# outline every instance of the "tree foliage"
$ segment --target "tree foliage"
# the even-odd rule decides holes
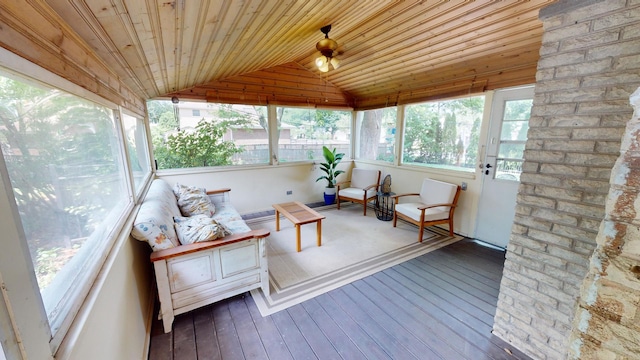
[[[478,152],[479,140],[480,125],[481,123],[480,118],[476,118],[473,123],[471,130],[469,143],[466,150],[465,165],[470,168],[474,167],[478,161],[477,156]]]
[[[120,198],[115,193],[122,189],[119,144],[113,142],[116,132],[111,110],[80,98],[55,89],[48,89],[5,77],[0,75],[0,143],[18,207],[40,287],[45,288],[57,272],[77,250],[81,243],[92,234]]]
[[[480,120],[477,114],[482,114],[484,103],[484,97],[471,97],[447,101],[410,105],[405,108],[405,127],[403,157],[403,163],[422,163],[450,166],[474,167],[476,162]]]
[[[292,137],[296,138],[317,139],[329,140],[334,138],[338,130],[348,127],[350,117],[348,112],[340,111],[316,109],[285,107],[278,107],[277,116],[279,122],[278,125],[282,123],[293,126]]]
[[[118,153],[111,141],[111,135],[115,131],[110,111],[81,99],[56,90],[46,90],[6,78],[0,78],[0,121],[2,128],[0,139],[14,189],[16,200],[24,215],[27,231],[41,232],[52,214],[58,214],[59,220],[52,223],[68,224],[77,220],[75,215],[88,207],[95,207],[88,202],[81,202],[86,197],[77,195],[100,184],[95,181],[81,181],[80,175],[106,176],[117,170],[114,163],[114,154]],[[73,236],[84,236],[89,230],[80,229]],[[61,181],[67,182],[65,189],[71,193],[61,191]],[[79,228],[73,225],[63,231]]]
[[[155,149],[155,155],[159,168],[182,168],[211,166],[230,165],[232,156],[243,151],[231,141],[224,141],[223,137],[229,128],[227,122],[216,123],[202,120],[197,125],[194,131],[182,130],[168,136],[165,144]]]
[[[224,140],[224,136],[233,126],[242,127],[251,123],[253,119],[248,115],[235,110],[230,104],[221,105],[210,111],[215,120],[200,120],[194,129],[179,129],[179,124],[172,106],[158,105],[162,101],[149,101],[148,109],[154,109],[155,124],[152,128],[152,138],[154,149],[154,155],[158,169],[168,169],[212,166],[231,165],[233,156],[243,151],[241,147],[237,146],[231,141]]]

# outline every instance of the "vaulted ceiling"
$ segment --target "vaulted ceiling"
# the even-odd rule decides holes
[[[538,18],[538,11],[552,0],[399,1],[381,0],[254,0],[236,1],[210,0],[46,0],[64,20],[133,91],[146,98],[177,97],[222,102],[302,104],[370,108],[464,94],[534,82],[543,26]],[[330,37],[338,42],[340,68],[323,74],[315,67],[314,60],[318,53],[314,45],[324,37],[319,28],[332,24]]]

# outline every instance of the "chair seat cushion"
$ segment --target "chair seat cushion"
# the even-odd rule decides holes
[[[395,209],[396,212],[403,214],[413,219],[418,222],[420,221],[421,210],[418,209],[419,206],[424,206],[424,203],[402,203],[400,204],[396,204]],[[435,208],[425,209],[425,221],[431,221],[447,219],[449,215],[449,207],[439,207]]]
[[[362,200],[364,194],[364,190],[360,188],[355,188],[351,187],[349,188],[343,189],[339,191],[339,195],[340,197],[351,198]],[[376,196],[377,193],[374,188],[369,190],[367,190],[367,199]]]

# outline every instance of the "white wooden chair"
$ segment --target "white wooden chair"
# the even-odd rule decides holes
[[[422,242],[425,227],[442,224],[449,224],[449,236],[454,236],[453,230],[454,226],[453,220],[455,210],[461,189],[460,186],[427,178],[425,178],[422,185],[420,193],[414,193],[402,194],[391,196],[395,199],[394,210],[393,226],[396,227],[397,219],[400,218],[418,226],[419,228],[419,241]],[[420,199],[416,202],[399,203],[399,199],[405,196],[416,196]]]
[[[381,172],[377,170],[353,168],[350,180],[336,184],[337,190],[337,208],[340,209],[340,203],[342,200],[346,201],[350,201],[363,204],[364,210],[364,214],[366,217],[367,203],[376,199],[380,181]],[[349,184],[347,188],[346,184]]]

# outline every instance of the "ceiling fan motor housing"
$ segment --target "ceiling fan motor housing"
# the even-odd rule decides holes
[[[333,56],[333,52],[337,47],[337,42],[327,37],[319,41],[316,45],[317,50],[321,52],[324,56],[328,57],[332,57]]]

